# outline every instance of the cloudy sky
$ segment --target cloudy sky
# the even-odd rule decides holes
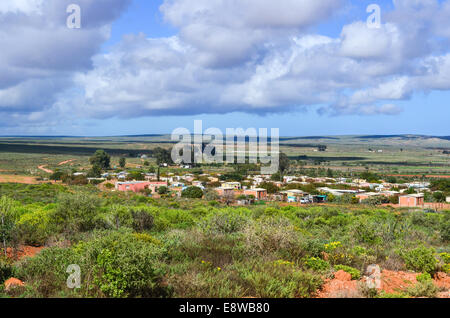
[[[193,119],[202,119],[204,127],[255,127],[280,128],[280,135],[383,134],[412,133],[450,136],[450,0],[173,0],[0,0],[0,135],[108,135],[169,133],[178,126],[193,130]],[[81,7],[81,29],[67,28],[67,8],[72,3]],[[370,14],[365,11],[369,4],[378,4],[381,8],[381,27],[369,28],[366,22]]]

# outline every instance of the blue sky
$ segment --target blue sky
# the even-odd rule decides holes
[[[86,0],[79,0],[84,26],[77,33],[45,24],[31,8],[41,0],[24,0],[31,2],[29,7],[0,8],[0,15],[11,15],[14,9],[17,20],[21,13],[40,28],[42,42],[54,50],[30,47],[33,57],[20,61],[0,52],[0,68],[5,67],[6,75],[0,79],[0,111],[4,116],[0,123],[0,134],[89,135],[93,136],[168,133],[179,126],[193,130],[193,120],[202,119],[204,127],[280,128],[280,135],[288,136],[363,134],[411,134],[450,135],[449,123],[450,115],[450,31],[450,1],[414,0],[415,5],[405,0],[363,1],[302,0],[303,7],[290,0],[280,0],[279,5],[288,7],[284,11],[269,1],[246,0],[248,6],[224,5],[218,1],[192,0],[98,0],[96,8]],[[380,5],[382,28],[365,31],[366,7],[373,3]],[[31,31],[30,22],[23,30],[23,37],[9,45],[26,48]],[[72,50],[62,48],[54,39],[57,33],[73,39],[64,46],[73,45]],[[40,10],[43,18],[47,9],[55,13],[56,1],[50,0]],[[10,66],[18,63],[25,71],[21,79]],[[111,32],[105,36],[103,27],[111,27]],[[39,64],[40,58],[52,65]],[[16,31],[18,25],[7,25]],[[63,19],[55,14],[55,22]]]

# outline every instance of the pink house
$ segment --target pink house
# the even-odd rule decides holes
[[[146,190],[144,189],[149,189],[154,193],[156,192],[158,188],[163,186],[167,186],[167,182],[139,181],[133,181],[131,182],[117,182],[115,188],[119,191],[131,191],[136,193],[139,192]]]
[[[400,196],[399,201],[399,205],[402,207],[414,207],[423,206],[424,204],[424,195],[422,194],[412,194],[410,195]]]

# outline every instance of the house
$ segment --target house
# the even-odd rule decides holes
[[[326,195],[315,195],[314,194],[312,202],[313,201],[315,203],[323,203],[327,202],[328,196]]]
[[[168,183],[163,181],[149,181],[148,184],[147,188],[151,190],[153,192],[151,193],[156,193],[160,187],[167,187],[168,185]]]
[[[244,195],[250,196],[250,195],[254,196],[256,200],[266,200],[267,198],[267,190],[265,189],[259,188],[255,188],[253,189],[248,189],[244,190]]]
[[[284,197],[284,201],[291,202],[300,202],[301,198],[308,194],[306,193],[301,190],[293,189],[294,190],[289,190],[280,192]]]
[[[233,188],[237,190],[241,188],[241,183],[239,182],[226,182],[222,184],[222,187],[227,188]]]
[[[145,175],[145,179],[148,181],[155,180],[157,179],[157,174],[155,173],[146,173]]]
[[[219,178],[215,177],[208,177],[208,180],[211,182],[218,182],[219,180]]]
[[[204,188],[203,183],[201,181],[195,180],[197,181],[192,181],[192,186],[201,187],[199,188]]]
[[[332,195],[337,196],[341,196],[345,194],[356,194],[360,192],[359,190],[351,190],[337,189],[333,189],[326,187],[322,187],[317,189],[322,192],[334,194]]]
[[[233,188],[219,187],[221,188],[215,188],[215,190],[218,194],[219,196],[224,197],[230,197],[235,196],[235,189]]]
[[[374,197],[382,195],[381,194],[377,192],[364,192],[366,193],[362,193],[356,194],[356,197],[361,201],[369,199],[370,197]]]
[[[167,186],[167,182],[160,182],[138,181],[132,181],[130,182],[117,182],[115,186],[116,190],[121,191],[131,191],[136,193],[139,192],[143,191],[146,189],[150,189],[153,193],[157,192],[158,188],[163,186]]]
[[[399,198],[399,206],[402,207],[416,207],[423,206],[424,204],[424,195],[422,194],[409,194],[411,195],[407,195],[401,196]]]
[[[298,177],[294,176],[283,176],[283,179],[284,183],[290,183],[296,179]]]

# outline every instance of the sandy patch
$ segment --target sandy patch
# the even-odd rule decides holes
[[[35,177],[26,176],[16,175],[0,175],[0,183],[12,183],[31,184],[37,184],[39,183],[36,179]]]

